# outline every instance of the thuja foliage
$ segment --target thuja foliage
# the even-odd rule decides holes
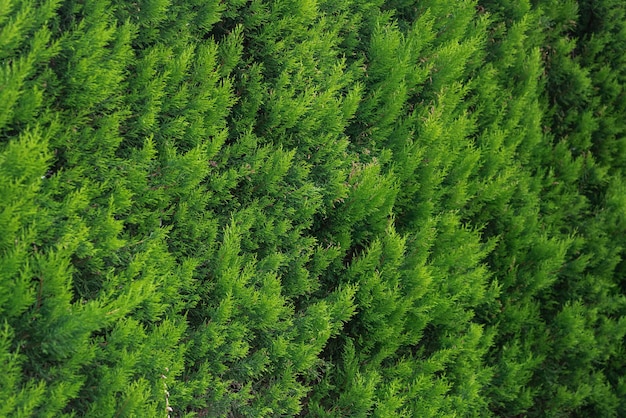
[[[137,0],[0,0],[0,416],[204,417],[249,416],[391,417],[498,416],[626,416],[626,93],[626,7],[621,1],[297,0]]]

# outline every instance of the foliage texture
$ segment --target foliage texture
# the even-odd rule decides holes
[[[626,6],[621,0],[136,0],[0,0],[0,417],[263,417],[286,416],[351,417],[626,416]]]

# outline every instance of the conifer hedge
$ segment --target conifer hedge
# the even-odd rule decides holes
[[[136,0],[0,0],[0,417],[281,417],[626,416],[626,6],[621,0]]]

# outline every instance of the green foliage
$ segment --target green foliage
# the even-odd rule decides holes
[[[0,0],[0,375],[0,416],[352,416],[356,417],[529,416],[621,416],[626,414],[624,257],[626,248],[624,55],[626,7],[619,0],[457,1],[308,1],[42,0]]]

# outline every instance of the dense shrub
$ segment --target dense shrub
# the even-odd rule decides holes
[[[0,0],[0,416],[296,416],[361,417],[430,416],[626,416],[626,296],[626,169],[625,8],[621,1],[283,0],[222,1]]]

